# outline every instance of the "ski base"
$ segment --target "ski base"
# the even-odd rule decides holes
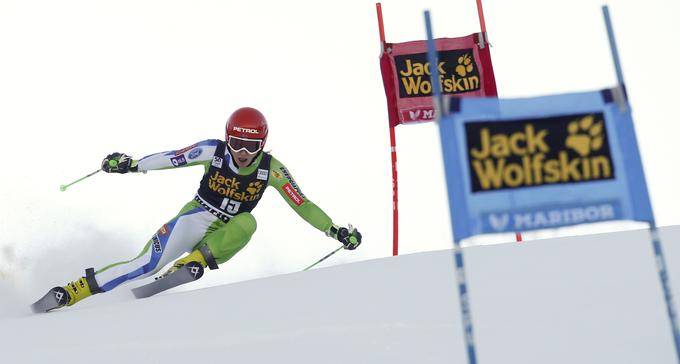
[[[154,282],[132,289],[132,291],[136,298],[144,298],[149,297],[164,291],[178,286],[184,284],[195,281],[202,277],[204,270],[200,264],[196,262],[189,262],[176,271],[162,278],[158,278]]]
[[[34,313],[45,313],[50,311],[56,309],[66,306],[69,300],[69,296],[67,291],[62,287],[54,287],[47,292],[43,297],[31,305],[31,308]]]

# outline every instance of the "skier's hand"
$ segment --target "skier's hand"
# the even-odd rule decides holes
[[[121,174],[129,172],[129,171],[136,172],[137,168],[137,163],[132,158],[132,157],[123,153],[118,153],[116,152],[109,155],[103,159],[101,166],[102,170],[108,173],[121,173]]]
[[[349,228],[341,227],[334,225],[325,233],[329,236],[339,241],[343,244],[345,249],[352,250],[356,249],[360,245],[362,240],[362,236],[357,229],[349,225]]]

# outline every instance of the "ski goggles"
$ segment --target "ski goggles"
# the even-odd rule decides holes
[[[253,139],[241,138],[233,136],[228,136],[228,145],[231,150],[236,153],[244,150],[250,154],[254,154],[258,152],[262,149],[262,140],[258,139]]]

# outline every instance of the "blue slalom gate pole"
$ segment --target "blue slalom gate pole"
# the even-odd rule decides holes
[[[613,29],[609,13],[608,6],[604,5],[602,9],[607,31],[610,48],[616,72],[618,84],[621,85],[625,85],[619,56],[615,38],[614,36]]]
[[[437,53],[435,48],[429,10],[424,11],[427,36],[428,60],[431,77],[431,86],[433,98],[433,102],[435,111],[435,117],[438,122],[443,115],[443,111],[442,98],[440,88],[440,79]]]
[[[675,311],[674,300],[670,289],[670,285],[667,268],[657,227],[653,221],[650,226],[650,230],[655,258],[656,263],[662,287],[667,308],[667,311],[671,325],[678,363],[680,363],[680,333],[677,322],[677,315]]]
[[[653,216],[650,222],[650,231],[657,268],[663,292],[674,341],[677,361],[680,364],[680,332],[678,328],[677,317],[674,301],[670,288],[668,273],[665,259],[658,230]],[[604,5],[602,9],[612,56],[617,76],[617,80],[620,88],[625,86],[619,55],[609,11],[608,6]]]
[[[454,239],[454,248],[455,272],[458,288],[462,322],[464,331],[464,336],[468,361],[469,364],[476,364],[477,362],[474,341],[473,328],[464,264],[463,255],[459,240]],[[427,34],[428,60],[431,76],[431,85],[433,98],[433,102],[435,106],[435,116],[438,122],[443,115],[443,109],[442,96],[440,90],[440,78],[438,70],[438,59],[433,37],[432,27],[430,19],[430,14],[427,9],[424,13]]]

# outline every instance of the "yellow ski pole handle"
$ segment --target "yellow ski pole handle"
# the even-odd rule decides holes
[[[101,171],[101,169],[99,169],[95,171],[71,183],[66,185],[60,185],[60,191],[64,192],[68,187],[85,179],[92,176]],[[115,162],[116,165],[117,163],[117,161],[109,161],[109,165],[111,166],[111,162]]]

